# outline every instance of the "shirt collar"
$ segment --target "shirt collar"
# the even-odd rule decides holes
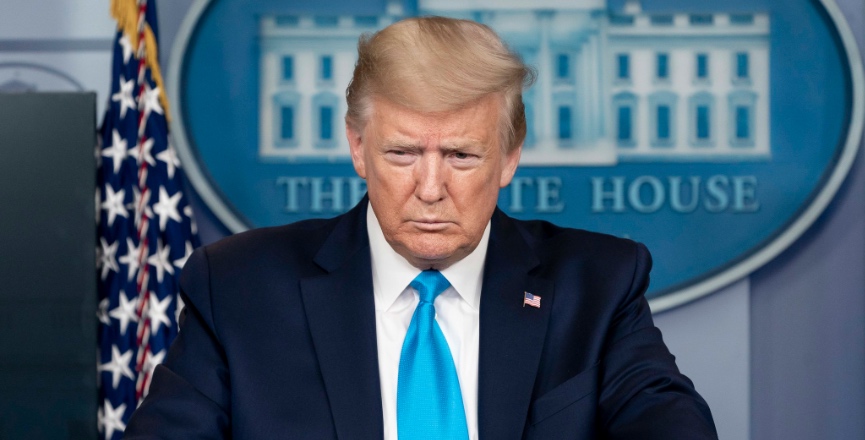
[[[367,211],[367,230],[370,244],[373,284],[376,310],[383,311],[388,310],[409,284],[421,271],[412,265],[392,248],[385,238],[371,204],[369,204]],[[479,311],[484,264],[488,246],[490,230],[490,223],[488,222],[478,246],[466,257],[441,271],[462,299],[475,309]]]

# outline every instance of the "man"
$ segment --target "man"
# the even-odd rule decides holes
[[[348,92],[347,135],[356,172],[367,181],[368,197],[344,216],[246,232],[195,252],[183,272],[182,291],[187,305],[179,336],[162,366],[156,369],[150,393],[129,424],[126,438],[327,438],[642,439],[716,439],[709,408],[677,368],[653,323],[644,295],[652,260],[643,245],[609,236],[511,219],[496,208],[497,192],[514,177],[526,131],[521,93],[532,74],[489,28],[469,21],[431,17],[403,20],[359,42],[359,58]]]

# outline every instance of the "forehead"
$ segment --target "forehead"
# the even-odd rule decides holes
[[[446,111],[426,112],[403,106],[382,98],[373,99],[370,106],[371,113],[365,131],[382,141],[405,141],[472,143],[488,145],[498,143],[498,127],[501,109],[500,101],[494,96],[489,96],[460,108]]]

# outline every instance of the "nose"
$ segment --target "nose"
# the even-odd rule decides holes
[[[425,203],[435,203],[444,199],[447,193],[446,184],[446,176],[447,172],[444,168],[444,162],[443,158],[436,154],[423,154],[415,171],[416,175],[416,186],[415,193],[416,197]]]

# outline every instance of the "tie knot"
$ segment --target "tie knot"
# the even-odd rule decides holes
[[[418,291],[421,302],[433,303],[436,297],[450,286],[450,282],[437,270],[423,270],[409,285]]]

